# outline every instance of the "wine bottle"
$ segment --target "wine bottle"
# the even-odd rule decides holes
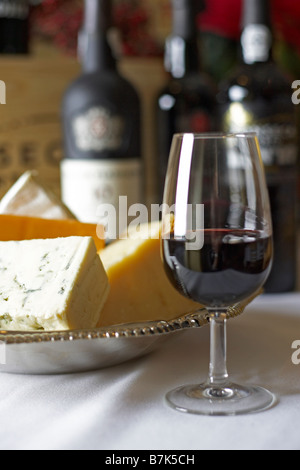
[[[29,28],[29,0],[0,0],[0,54],[27,54],[29,50],[28,32]]]
[[[236,69],[229,78],[221,83],[218,98],[219,113],[222,131],[235,132],[253,131],[257,133],[261,149],[262,157],[265,167],[271,203],[274,231],[274,265],[269,279],[265,287],[266,292],[275,293],[294,291],[296,284],[297,273],[296,258],[296,251],[297,217],[296,213],[297,199],[297,164],[298,154],[296,112],[292,100],[291,84],[274,60],[273,55],[273,38],[270,5],[268,0],[244,0],[241,41],[241,60]]]
[[[184,132],[207,132],[215,129],[215,89],[211,79],[201,71],[201,51],[197,21],[198,14],[203,10],[205,5],[203,0],[172,0],[173,23],[172,34],[166,39],[165,56],[165,68],[169,75],[168,83],[159,94],[157,102],[157,124],[158,158],[157,174],[158,186],[158,198],[160,203],[162,198],[169,155],[173,134]]]
[[[85,222],[102,222],[104,207],[111,215],[112,219],[105,222],[112,227],[112,232],[115,233],[114,223],[117,227],[117,234],[126,227],[118,225],[120,211],[120,196],[127,198],[127,207],[143,201],[143,175],[141,149],[141,108],[138,94],[132,85],[118,72],[117,61],[108,38],[112,23],[112,5],[110,0],[85,0],[84,21],[79,38],[79,55],[82,66],[82,73],[68,88],[63,99],[62,109],[65,155],[61,165],[61,174],[62,196],[65,203],[78,218]],[[106,238],[115,238],[108,233]],[[114,208],[115,212],[108,209]]]

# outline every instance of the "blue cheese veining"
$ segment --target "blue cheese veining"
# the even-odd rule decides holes
[[[93,239],[89,237],[70,237],[47,240],[40,240],[0,242],[0,329],[25,331],[32,330],[62,330],[95,327],[99,320],[100,314],[108,295],[109,287],[107,275],[98,255]]]

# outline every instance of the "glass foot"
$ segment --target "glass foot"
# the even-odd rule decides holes
[[[193,385],[180,387],[168,393],[166,396],[167,403],[173,408],[179,411],[193,414],[221,416],[230,416],[257,412],[266,410],[272,407],[276,402],[276,396],[264,388],[253,386],[241,386],[233,383],[229,383],[224,386],[218,386],[205,383],[201,385]]]

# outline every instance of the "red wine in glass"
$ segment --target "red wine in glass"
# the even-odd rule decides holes
[[[163,240],[164,247],[163,251],[165,269],[171,282],[185,295],[205,306],[224,308],[231,306],[249,297],[258,290],[268,277],[271,268],[272,250],[272,237],[266,236],[259,231],[251,230],[217,229],[205,229],[203,235],[204,244],[200,250],[188,249],[192,236],[180,240],[171,234]]]

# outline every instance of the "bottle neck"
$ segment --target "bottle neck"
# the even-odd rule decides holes
[[[200,57],[199,48],[196,40],[187,40],[179,36],[171,36],[166,43],[165,66],[166,70],[171,74],[173,78],[180,79],[185,77],[190,74],[194,73],[198,73],[200,70]]]
[[[0,0],[0,54],[27,54],[29,51],[29,0]]]
[[[107,37],[107,34],[103,33],[98,33],[93,35],[84,33],[81,33],[79,40],[79,56],[83,71],[87,73],[90,73],[102,70],[117,70],[117,65],[116,59],[114,56]]]
[[[241,41],[242,59],[245,64],[265,63],[272,61],[272,54],[273,38],[271,24],[271,17],[269,0],[244,0],[244,5],[242,29]]]
[[[199,72],[201,67],[200,62],[200,58],[199,37],[196,20],[197,14],[199,11],[199,1],[197,6],[195,0],[173,0],[173,28],[172,35],[166,40],[165,63],[165,68],[176,79],[184,78],[186,75]]]
[[[109,33],[112,22],[112,9],[110,0],[85,0],[84,21],[82,29],[79,34],[79,42],[78,46],[79,50],[79,57],[82,65],[83,71],[88,73],[103,70],[116,70],[116,60],[109,42]]]

